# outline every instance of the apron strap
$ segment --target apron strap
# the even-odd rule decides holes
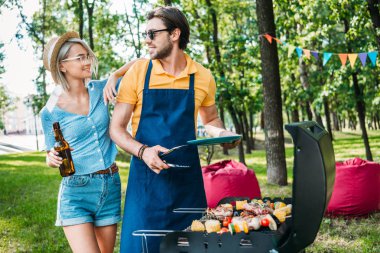
[[[194,73],[193,73],[189,75],[191,76],[190,77],[189,90],[192,91],[194,90]]]
[[[147,90],[149,89],[149,85],[151,73],[152,67],[152,60],[150,60],[149,63],[145,78],[144,89]]]

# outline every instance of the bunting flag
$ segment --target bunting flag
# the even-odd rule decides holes
[[[368,53],[368,57],[369,57],[371,61],[373,66],[377,65],[376,64],[376,61],[378,53],[377,51],[372,51],[374,52],[370,52]]]
[[[347,59],[348,55],[349,54],[339,54],[339,57],[341,61],[343,67],[344,65],[345,67]]]
[[[358,56],[358,54],[348,54],[348,57],[350,61],[350,62],[352,69]]]
[[[283,44],[283,42],[277,38],[274,38],[275,41],[280,44]]]
[[[317,61],[319,59],[318,52],[316,51],[311,51],[311,53],[314,57]]]
[[[355,53],[343,53],[321,52],[311,50],[288,44],[286,42],[279,39],[268,34],[265,34],[260,36],[264,36],[270,44],[274,41],[278,43],[288,47],[288,58],[292,55],[295,50],[299,59],[304,56],[304,58],[310,59],[312,54],[316,61],[320,59],[319,54],[323,54],[323,67],[327,64],[333,56],[338,56],[343,67],[345,67],[347,63],[347,60],[349,60],[352,69],[355,65],[357,58],[359,58],[362,66],[365,67],[367,60],[367,56],[371,62],[373,67],[375,67],[377,62],[378,52],[376,51],[365,52]]]
[[[332,53],[326,52],[324,53],[323,54],[323,66],[327,65],[326,64],[330,59],[332,55]]]
[[[267,39],[270,44],[272,43],[272,39],[273,37],[268,34],[266,34],[264,35],[266,39]]]
[[[295,46],[289,45],[288,48],[288,57],[290,57],[292,53],[295,49]]]
[[[310,50],[306,49],[303,49],[303,52],[307,59],[310,59]]]
[[[302,48],[296,47],[296,49],[295,49],[299,58],[301,58],[303,52]]]
[[[358,55],[360,60],[362,64],[362,66],[365,66],[366,64],[367,53],[359,53]]]

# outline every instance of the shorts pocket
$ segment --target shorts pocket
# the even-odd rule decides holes
[[[63,183],[65,186],[72,187],[82,187],[88,184],[90,177],[88,176],[78,176],[72,175],[74,176],[69,176],[71,177],[64,178]]]

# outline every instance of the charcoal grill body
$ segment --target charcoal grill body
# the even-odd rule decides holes
[[[331,196],[335,178],[335,162],[334,153],[330,136],[324,129],[315,122],[303,122],[286,125],[285,129],[292,135],[294,146],[293,194],[291,199],[282,200],[285,202],[292,202],[292,218],[288,219],[281,225],[277,231],[263,230],[265,231],[252,231],[248,234],[240,233],[233,235],[226,233],[219,235],[215,233],[207,234],[200,232],[176,232],[168,233],[163,239],[160,246],[160,252],[165,253],[243,253],[272,252],[289,253],[300,252],[313,242],[317,234],[326,208]],[[221,203],[227,203],[239,199],[247,199],[246,198],[227,198],[222,200]],[[186,245],[177,243],[182,240],[187,242]]]

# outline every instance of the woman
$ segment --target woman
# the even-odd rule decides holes
[[[109,135],[109,117],[106,102],[113,97],[115,89],[112,82],[105,88],[107,80],[99,81],[90,80],[92,73],[96,74],[97,68],[97,60],[93,52],[76,32],[68,32],[57,38],[53,38],[46,46],[44,54],[44,67],[50,71],[54,82],[61,88],[59,92],[54,92],[41,112],[41,118],[48,152],[46,161],[48,166],[56,168],[63,162],[53,147],[55,141],[52,129],[53,122],[59,122],[64,137],[71,147],[75,170],[75,175],[62,178],[58,198],[58,202],[56,226],[62,226],[67,239],[73,252],[113,252],[116,237],[117,225],[121,218],[120,213],[121,189],[118,168],[114,162],[118,150]],[[134,62],[130,62],[111,75],[110,79],[114,80],[124,74]]]

